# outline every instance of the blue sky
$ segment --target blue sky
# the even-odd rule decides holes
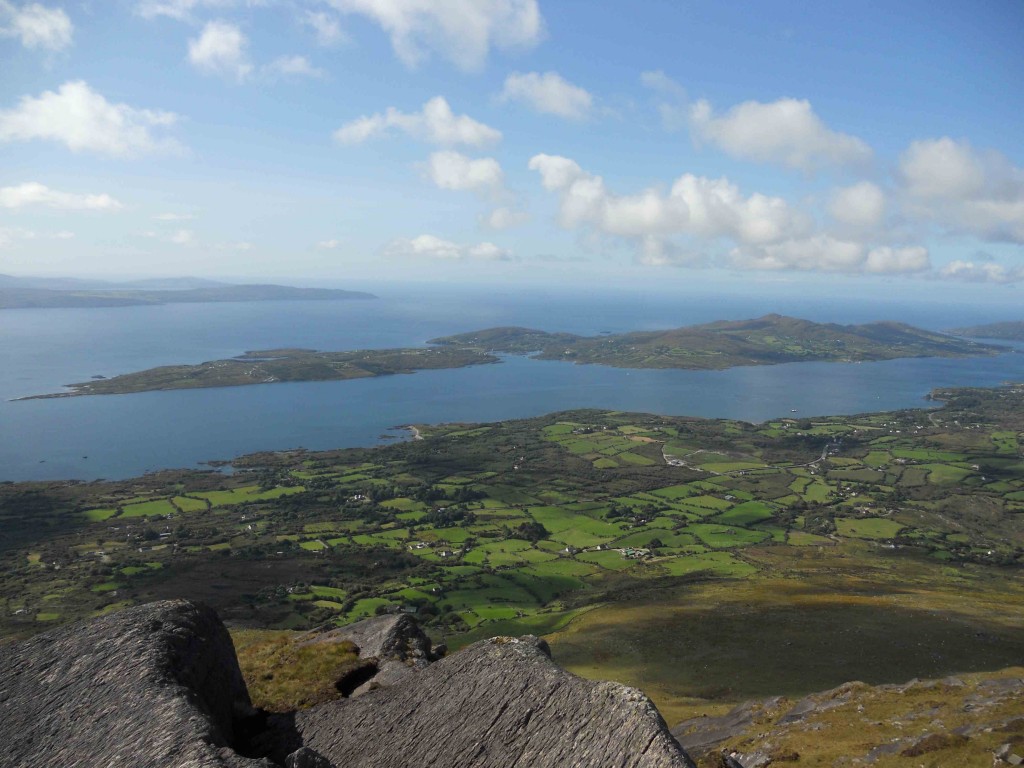
[[[303,283],[406,279],[647,286],[791,285],[848,292],[1012,297],[1024,280],[1024,4],[1014,0],[969,3],[619,2],[516,0],[0,0],[0,273],[93,276],[190,275]]]

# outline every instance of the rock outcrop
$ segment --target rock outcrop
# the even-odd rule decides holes
[[[283,765],[292,768],[349,768],[353,766],[630,766],[656,768],[692,768],[692,762],[673,739],[656,709],[640,692],[617,684],[586,681],[562,670],[550,658],[545,642],[534,637],[485,640],[435,663],[428,639],[408,617],[384,617],[303,641],[309,643],[348,640],[360,647],[360,658],[378,662],[385,684],[364,686],[363,694],[293,713],[268,717],[252,709],[228,633],[213,610],[184,601],[170,601],[132,608],[88,623],[61,628],[14,646],[0,647],[0,746],[3,765],[18,768],[49,766],[113,766],[191,768],[265,768]]]
[[[244,768],[266,764],[239,756],[231,747],[235,737],[235,723],[252,713],[247,690],[238,667],[230,637],[214,610],[184,601],[170,601],[129,609],[86,623],[63,627],[16,645],[0,648],[0,763],[13,768],[123,766],[222,766]]]
[[[380,690],[359,699],[334,702],[296,714],[295,728],[303,743],[338,766],[360,765],[401,768],[405,766],[484,766],[496,768],[558,766],[611,766],[657,768],[685,768],[693,764],[671,737],[659,713],[641,692],[615,683],[595,683],[565,672],[551,660],[546,643],[534,637],[498,638],[482,641],[438,662],[394,688]]]
[[[360,659],[372,664],[374,672],[370,678],[350,691],[345,691],[347,696],[357,697],[373,690],[398,684],[409,675],[425,668],[440,655],[433,651],[431,642],[414,620],[407,615],[399,615],[374,617],[348,626],[317,634],[301,643],[307,645],[327,643],[350,642],[357,647]]]

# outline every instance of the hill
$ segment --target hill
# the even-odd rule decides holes
[[[430,343],[448,346],[478,347],[487,351],[521,354],[530,353],[539,359],[601,364],[624,368],[722,369],[742,365],[760,365],[812,361],[856,362],[884,360],[908,357],[985,355],[1005,351],[1000,348],[968,341],[894,322],[881,322],[859,325],[825,324],[774,314],[755,319],[719,322],[660,331],[634,332],[587,337],[522,328],[495,328],[434,339]]]

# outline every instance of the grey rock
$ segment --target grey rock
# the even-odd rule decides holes
[[[724,715],[715,717],[702,717],[692,718],[681,722],[671,729],[672,734],[688,754],[698,758],[708,753],[721,743],[745,732],[755,719],[780,706],[784,700],[780,697],[774,697],[763,701],[750,701],[737,706]]]
[[[397,687],[379,690],[371,696],[328,703],[294,715],[297,738],[339,767],[468,766],[480,768],[542,768],[557,766],[643,768],[693,768],[693,763],[673,739],[655,707],[638,691],[618,684],[587,681],[560,669],[551,659],[545,642],[529,636],[521,639],[501,638],[481,641],[424,669]]]
[[[415,672],[423,669],[438,656],[432,652],[430,639],[409,615],[401,614],[372,618],[344,627],[319,634],[303,641],[303,645],[347,641],[353,643],[358,649],[360,659],[375,662],[378,671],[368,680],[353,690],[349,695],[354,698],[379,689],[399,684]]]
[[[11,768],[49,766],[116,766],[185,768],[264,766],[268,763],[241,757],[230,749],[235,718],[253,711],[228,633],[213,610],[184,601],[168,601],[132,608],[86,623],[62,627],[0,651],[0,742],[3,746],[3,764]]]
[[[478,767],[618,766],[622,768],[693,768],[693,763],[673,739],[656,709],[640,692],[620,685],[585,681],[557,667],[542,640],[499,638],[481,642],[431,665],[428,639],[404,616],[347,628],[348,637],[362,639],[361,647],[394,664],[422,668],[397,685],[357,699],[343,699],[300,712],[268,716],[252,708],[227,631],[211,609],[184,601],[167,601],[128,609],[90,622],[60,628],[19,644],[0,648],[0,762],[6,768],[68,767],[145,768],[354,768],[359,766]]]

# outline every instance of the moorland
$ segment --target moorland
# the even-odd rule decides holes
[[[53,625],[160,598],[182,596],[209,602],[236,628],[282,631],[343,624],[384,612],[413,612],[435,637],[456,648],[485,635],[535,633],[547,636],[557,661],[583,675],[635,684],[650,694],[670,722],[762,695],[799,695],[857,679],[873,684],[1002,668],[1019,662],[1024,649],[1024,457],[1024,385],[935,391],[942,408],[834,417],[778,419],[761,424],[602,411],[576,411],[496,424],[418,425],[419,439],[375,448],[254,454],[233,461],[232,471],[163,471],[124,481],[7,483],[0,485],[1,634],[8,639],[31,635]]]

